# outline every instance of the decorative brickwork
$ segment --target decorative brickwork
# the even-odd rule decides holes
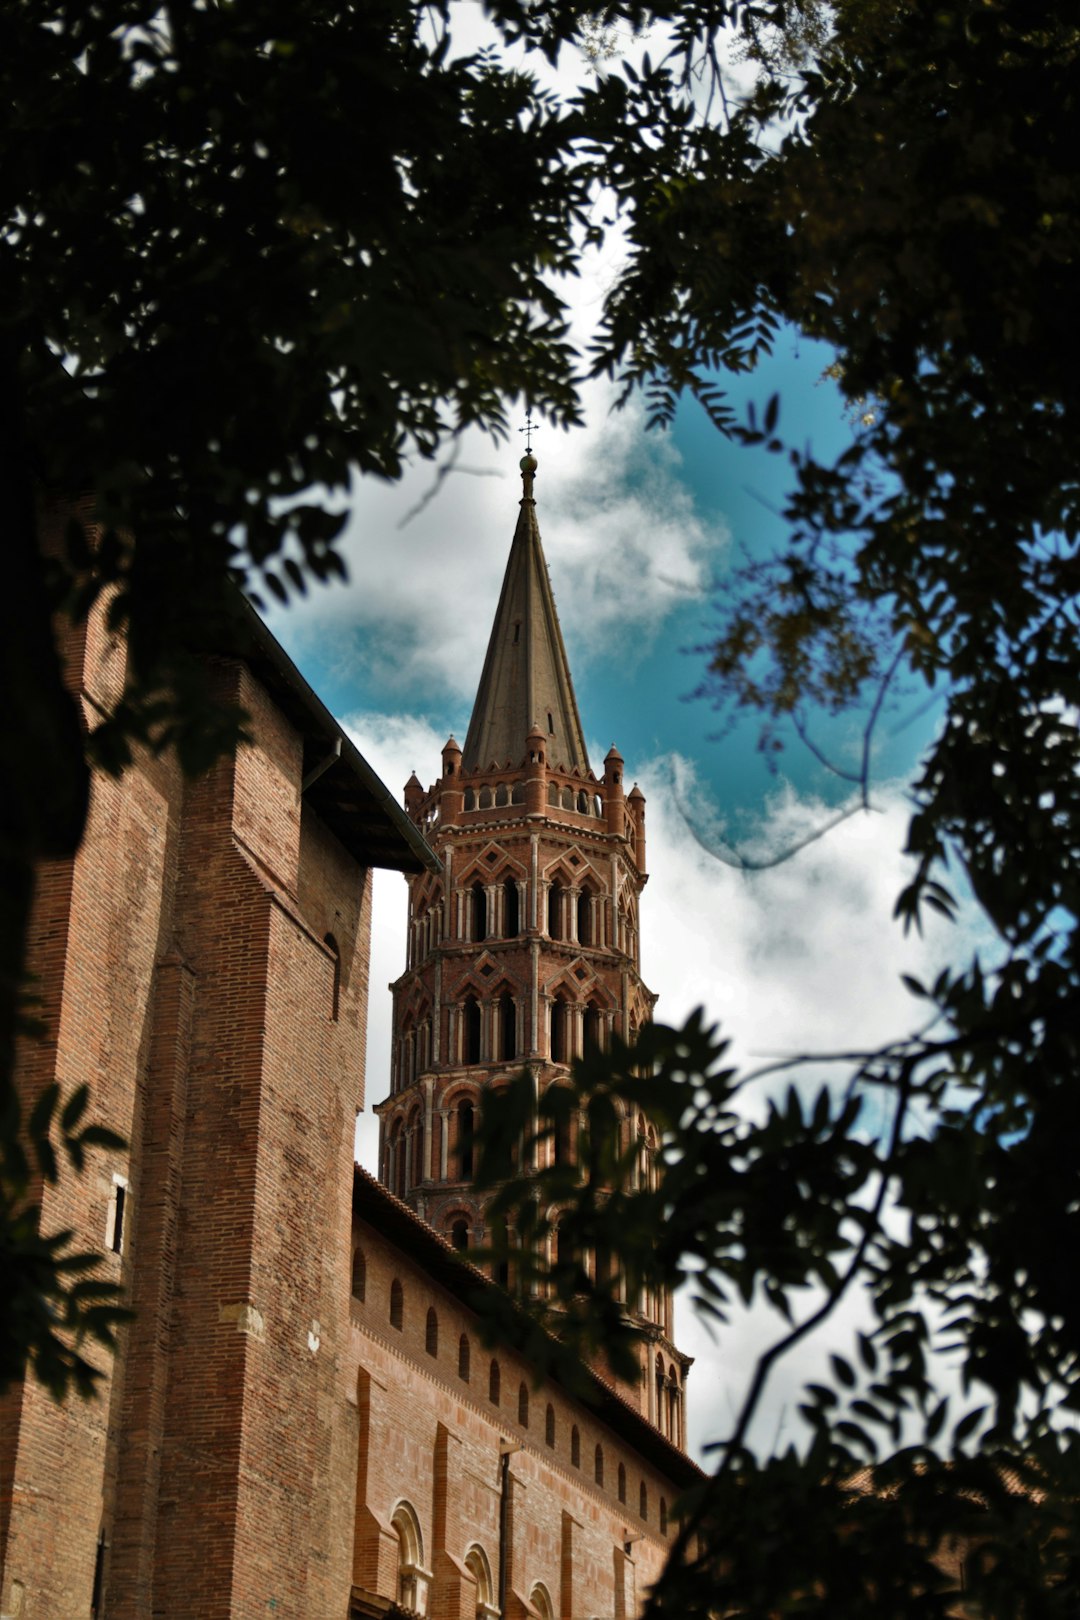
[[[626,795],[623,758],[612,745],[600,779],[591,771],[536,519],[534,456],[522,458],[524,494],[464,751],[451,736],[443,751],[441,776],[426,793],[414,775],[405,789],[405,807],[441,858],[442,870],[411,879],[407,970],[395,984],[391,1094],[380,1106],[380,1175],[387,1186],[458,1247],[489,1240],[484,1203],[471,1189],[470,1133],[487,1091],[527,1066],[540,1099],[548,1087],[567,1082],[570,1061],[592,1043],[604,1046],[615,1032],[628,1041],[650,1017],[655,1000],[640,977],[639,908],[645,881],[645,799],[637,785]],[[666,1294],[627,1301],[628,1315],[642,1331],[639,1378],[623,1392],[664,1432],[681,1444],[685,1435],[684,1386],[689,1361],[672,1343],[672,1298]],[[657,1136],[652,1123],[639,1113],[621,1120],[622,1148],[638,1147],[639,1175],[648,1177]],[[578,1132],[545,1144],[548,1154],[574,1155]]]

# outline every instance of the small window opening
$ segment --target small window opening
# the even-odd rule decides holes
[[[519,894],[517,882],[509,877],[504,884],[504,938],[516,938],[520,932],[519,921]]]
[[[626,1477],[626,1470],[624,1464],[620,1463],[618,1467],[617,1482],[617,1492],[619,1502],[625,1504],[627,1484]]]
[[[518,645],[520,638],[520,621],[515,621],[513,628],[513,645]]]
[[[467,1334],[462,1334],[459,1341],[458,1366],[458,1377],[467,1383],[470,1378],[470,1364],[471,1356],[469,1340]]]
[[[572,1466],[580,1468],[581,1464],[580,1451],[580,1435],[578,1427],[573,1425],[571,1435],[571,1458]]]
[[[352,1267],[351,1290],[352,1297],[360,1302],[364,1302],[366,1291],[366,1262],[363,1250],[358,1248],[354,1253]]]
[[[469,1229],[467,1221],[462,1218],[453,1223],[451,1234],[452,1247],[461,1252],[469,1247]]]
[[[546,1408],[545,1427],[545,1443],[550,1448],[554,1448],[556,1441],[556,1422],[553,1404],[549,1403]]]
[[[101,1530],[97,1539],[91,1601],[91,1612],[92,1620],[97,1620],[102,1612],[103,1582],[106,1545],[105,1532]]]
[[[333,934],[328,933],[324,938],[324,943],[332,954],[333,962],[332,994],[331,999],[331,1018],[335,1023],[339,1018],[339,1010],[341,979],[341,959],[339,947]]]
[[[548,729],[550,734],[554,735],[554,723],[552,714],[549,710],[547,718],[548,720]]]
[[[489,1374],[489,1401],[494,1405],[498,1406],[500,1402],[500,1394],[501,1378],[499,1364],[494,1358],[490,1363]]]
[[[596,1484],[603,1486],[604,1482],[604,1456],[602,1446],[597,1444],[594,1457],[594,1476]]]
[[[639,1516],[644,1521],[648,1521],[648,1492],[646,1483],[643,1480],[640,1486],[639,1503]]]
[[[518,1424],[523,1428],[527,1428],[529,1423],[529,1395],[527,1385],[523,1382],[519,1385],[518,1408]]]
[[[122,1254],[124,1249],[126,1209],[128,1198],[128,1185],[126,1179],[118,1175],[114,1175],[112,1192],[109,1203],[106,1222],[106,1246],[115,1254]]]
[[[475,1065],[481,1061],[481,1008],[475,996],[469,996],[464,1003],[465,1046],[464,1057],[466,1065]]]
[[[403,1289],[400,1280],[395,1278],[391,1284],[390,1301],[390,1325],[401,1332],[403,1326]]]

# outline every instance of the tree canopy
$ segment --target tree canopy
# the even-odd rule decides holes
[[[700,1019],[577,1065],[585,1185],[557,1167],[509,1185],[498,1206],[523,1232],[523,1286],[549,1287],[561,1327],[586,1349],[620,1333],[619,1289],[689,1277],[702,1306],[722,1320],[735,1300],[767,1299],[777,1313],[776,1345],[747,1376],[745,1405],[717,1449],[717,1472],[689,1508],[653,1609],[689,1615],[953,1613],[955,1573],[934,1560],[964,1558],[967,1612],[1005,1616],[1069,1614],[1076,1608],[1080,1298],[1069,1263],[1080,1205],[1077,940],[1078,739],[1076,381],[1070,338],[1080,265],[1080,183],[1069,136],[1080,93],[1080,33],[1050,9],[995,0],[943,8],[914,5],[837,7],[831,39],[794,80],[774,58],[755,96],[716,121],[668,121],[663,73],[597,86],[639,115],[655,106],[652,141],[614,155],[613,184],[627,196],[632,257],[609,302],[597,363],[648,395],[656,422],[669,422],[680,394],[695,395],[721,431],[790,456],[789,544],[732,580],[706,684],[715,701],[755,710],[773,743],[817,706],[874,712],[898,672],[943,693],[943,721],[911,787],[913,880],[896,901],[899,924],[917,928],[927,908],[954,915],[959,893],[970,894],[994,946],[912,989],[912,1025],[882,1050],[851,1055],[828,1086],[792,1071],[783,1091],[725,1066],[723,1041]],[[782,400],[739,422],[723,396],[723,370],[752,368],[783,321],[835,345],[842,387],[861,413],[857,442],[830,466],[782,443]],[[746,1433],[775,1358],[793,1351],[855,1289],[869,1300],[870,1327],[836,1350],[832,1379],[805,1388],[806,1441],[771,1459],[751,1455]],[[614,1110],[647,1108],[668,1127],[656,1187],[642,1188],[609,1148]],[[624,1277],[584,1285],[580,1263],[529,1277],[551,1207],[577,1255],[622,1252]],[[500,1179],[499,1142],[531,1125],[524,1091],[493,1135],[487,1175]]]
[[[658,425],[689,392],[723,431],[791,456],[790,545],[733,589],[710,669],[715,698],[756,708],[774,735],[810,701],[872,709],[898,669],[945,692],[944,719],[912,790],[913,882],[897,903],[903,924],[954,906],[954,872],[971,888],[998,948],[913,989],[914,1025],[889,1048],[856,1056],[839,1087],[793,1088],[755,1113],[706,1024],[645,1031],[638,1049],[593,1056],[576,1071],[590,1132],[584,1186],[560,1171],[510,1185],[506,1210],[533,1232],[540,1189],[584,1249],[619,1251],[630,1278],[693,1276],[707,1309],[763,1294],[782,1317],[777,1354],[856,1286],[869,1292],[874,1322],[806,1395],[809,1441],[763,1461],[744,1442],[771,1360],[749,1373],[746,1405],[686,1517],[654,1604],[682,1614],[946,1614],[953,1600],[933,1555],[952,1540],[969,1549],[967,1600],[988,1615],[1065,1615],[1075,1603],[1080,1317],[1070,1266],[1079,1199],[1077,1061],[1077,384],[1069,335],[1075,320],[1080,196],[1071,140],[1080,86],[1080,33],[1052,7],[1018,0],[843,1],[823,33],[798,5],[797,51],[760,48],[791,8],[706,1],[601,8],[599,23],[656,24],[652,59],[598,61],[571,102],[557,102],[528,71],[529,48],[552,58],[596,23],[566,0],[497,0],[490,16],[513,57],[454,47],[448,6],[261,1],[168,7],[129,0],[8,6],[0,23],[0,379],[11,589],[1,594],[6,675],[2,1054],[8,1069],[33,858],[74,849],[85,809],[85,756],[48,633],[52,609],[81,613],[102,592],[130,645],[130,687],[90,740],[91,758],[115,770],[133,745],[175,746],[193,769],[242,736],[243,716],[208,709],[191,652],[229,639],[235,586],[283,595],[341,571],[333,545],[353,468],[387,478],[470,422],[500,429],[505,399],[520,395],[561,423],[576,419],[576,377],[590,367],[645,391]],[[724,398],[723,371],[752,369],[783,321],[834,344],[848,397],[868,403],[856,444],[833,466],[782,443],[783,403],[740,423]],[[630,248],[590,355],[574,355],[550,276],[572,270],[612,195]],[[655,1187],[636,1189],[606,1143],[611,1109],[638,1100],[669,1128]],[[550,1277],[565,1328],[617,1348],[622,1309],[575,1265]],[[93,492],[96,544],[73,525],[65,558],[38,561],[34,498],[42,487]],[[719,56],[741,27],[761,68],[754,93],[725,96]],[[885,1095],[892,1117],[884,1138],[866,1126],[865,1099]],[[945,1402],[935,1369],[948,1347],[962,1392]]]

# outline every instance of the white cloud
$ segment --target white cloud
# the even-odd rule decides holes
[[[408,693],[433,686],[445,691],[447,721],[464,715],[477,686],[518,511],[520,442],[496,446],[476,431],[463,436],[454,468],[436,487],[437,470],[430,464],[412,467],[397,487],[359,479],[341,547],[351,575],[347,586],[316,592],[289,608],[287,634],[302,658],[309,647],[337,679],[351,679],[360,690],[374,676],[383,688]],[[597,384],[587,389],[588,425],[565,436],[545,429],[536,442],[538,515],[572,664],[582,670],[590,660],[648,646],[666,616],[687,594],[704,595],[729,536],[721,520],[704,521],[680,477],[680,455],[667,435],[644,433],[640,402],[610,413],[611,388]]]
[[[927,978],[972,943],[971,931],[934,921],[924,937],[904,935],[891,916],[895,898],[909,874],[902,850],[908,803],[899,784],[877,790],[878,813],[853,817],[775,868],[746,874],[705,852],[679,806],[704,807],[689,763],[668,757],[632,767],[646,795],[650,879],[642,907],[643,973],[660,998],[657,1017],[676,1024],[699,1003],[720,1022],[741,1065],[754,1066],[777,1057],[870,1047],[917,1027],[922,1010],[899,981],[901,971]],[[726,1433],[745,1391],[755,1358],[780,1332],[780,1321],[762,1309],[738,1313],[716,1346],[684,1302],[678,1322],[678,1341],[697,1358],[690,1385],[691,1438],[697,1447]],[[386,1094],[388,1084],[390,999],[384,988],[404,964],[405,888],[396,874],[377,874],[367,1086],[368,1108]],[[866,1307],[854,1296],[815,1339],[776,1368],[753,1436],[761,1446],[795,1435],[802,1382],[820,1371],[828,1350],[845,1351]],[[414,767],[425,785],[437,775],[444,730],[415,717],[366,714],[353,717],[349,726],[369,761],[396,792]],[[786,848],[822,823],[828,808],[781,787],[769,804],[754,850]],[[361,1154],[369,1168],[376,1169],[377,1125],[369,1112],[362,1126]]]

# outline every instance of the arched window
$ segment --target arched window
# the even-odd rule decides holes
[[[577,795],[576,806],[578,813],[584,814],[588,814],[588,796],[583,790],[579,790]]]
[[[594,1003],[590,1002],[586,1008],[583,1020],[583,1048],[586,1054],[601,1047],[602,1018],[599,1010]]]
[[[557,1164],[569,1164],[573,1162],[573,1109],[569,1107],[557,1113],[552,1144],[553,1162]]]
[[[530,1603],[539,1620],[554,1620],[554,1612],[550,1597],[545,1587],[538,1582],[533,1588],[530,1595]]]
[[[501,1061],[512,1061],[517,1055],[516,1028],[516,1011],[513,1000],[509,992],[504,992],[498,1002],[499,1054]]]
[[[476,796],[473,788],[469,788],[464,791],[463,810],[470,811],[476,807]]]
[[[551,1062],[562,1064],[569,1062],[569,1010],[565,1001],[558,997],[551,1003]]]
[[[405,1192],[404,1135],[402,1122],[399,1116],[391,1126],[388,1148],[388,1178],[390,1190],[400,1197]]]
[[[433,1357],[437,1357],[438,1351],[438,1318],[434,1307],[429,1307],[427,1312],[425,1334],[425,1347],[427,1354]]]
[[[580,1433],[577,1425],[573,1425],[571,1433],[571,1461],[573,1467],[580,1468],[581,1463],[580,1450]]]
[[[400,1280],[396,1278],[392,1281],[390,1293],[390,1320],[391,1326],[400,1331],[403,1327],[403,1289]]]
[[[485,786],[480,789],[478,804],[480,809],[490,808],[492,805],[492,792],[490,787]]]
[[[410,1185],[416,1186],[424,1180],[424,1129],[423,1116],[418,1108],[410,1115],[409,1132],[411,1140],[411,1170]]]
[[[661,1495],[659,1503],[659,1526],[661,1535],[666,1535],[668,1531],[668,1512],[666,1498]]]
[[[420,1607],[420,1576],[423,1571],[423,1551],[419,1523],[415,1512],[408,1503],[401,1503],[395,1510],[390,1524],[397,1535],[399,1546],[397,1592],[397,1602],[406,1609],[415,1610]]]
[[[558,806],[559,800],[559,790],[555,782],[550,782],[548,788],[548,803],[552,806]]]
[[[527,1428],[529,1421],[529,1395],[527,1385],[523,1382],[519,1385],[518,1404],[518,1423],[523,1428]]]
[[[481,1060],[481,1008],[475,996],[470,994],[465,1000],[463,1009],[464,1041],[463,1061],[468,1065],[478,1064]]]
[[[478,881],[473,884],[471,891],[472,909],[472,940],[479,942],[487,938],[488,929],[487,906],[487,897],[485,887]]]
[[[475,1612],[478,1618],[493,1615],[496,1611],[496,1594],[489,1563],[482,1549],[474,1544],[467,1552],[465,1558],[465,1566],[475,1582]]]
[[[473,1176],[474,1162],[473,1138],[475,1115],[473,1105],[468,1099],[458,1104],[456,1121],[457,1133],[457,1153],[459,1174],[463,1180]]]
[[[561,796],[561,805],[563,809],[573,810],[575,802],[573,789],[568,785],[563,788]]]
[[[589,891],[583,888],[580,892],[577,899],[577,937],[580,944],[587,946],[594,944],[592,934],[592,914],[591,895]]]
[[[554,882],[549,886],[548,895],[548,936],[555,941],[563,938],[562,925],[562,899],[564,891],[560,883]]]
[[[553,1404],[548,1403],[546,1408],[545,1423],[545,1440],[547,1447],[554,1449],[556,1442],[556,1422]]]
[[[504,937],[509,938],[517,937],[519,933],[519,894],[517,882],[512,878],[508,877],[504,884]]]
[[[626,1478],[626,1470],[624,1464],[620,1462],[618,1466],[617,1479],[617,1491],[619,1503],[626,1503],[626,1491],[627,1487]]]
[[[509,791],[505,782],[498,785],[495,794],[495,803],[496,807],[505,807],[509,802]]]
[[[594,1461],[594,1477],[596,1484],[603,1486],[604,1482],[604,1456],[602,1446],[598,1443],[595,1448]]]
[[[353,1253],[351,1284],[351,1294],[357,1301],[361,1302],[365,1301],[366,1283],[366,1262],[363,1250],[358,1247]]]
[[[451,1231],[451,1241],[454,1248],[459,1251],[465,1250],[469,1244],[469,1225],[463,1216],[454,1222]]]
[[[459,1340],[458,1363],[458,1377],[467,1383],[470,1379],[470,1369],[471,1355],[468,1335],[463,1333]]]
[[[644,1521],[648,1521],[648,1492],[646,1483],[642,1481],[640,1486],[639,1499],[639,1516]]]
[[[664,1424],[665,1414],[664,1389],[664,1367],[662,1358],[658,1352],[655,1367],[657,1426],[662,1432],[666,1432]]]
[[[511,795],[511,802],[514,804],[520,804],[524,802],[525,795],[524,788],[524,783],[519,780],[513,784]]]
[[[489,1370],[489,1401],[498,1407],[500,1400],[501,1378],[498,1360],[492,1359]]]

